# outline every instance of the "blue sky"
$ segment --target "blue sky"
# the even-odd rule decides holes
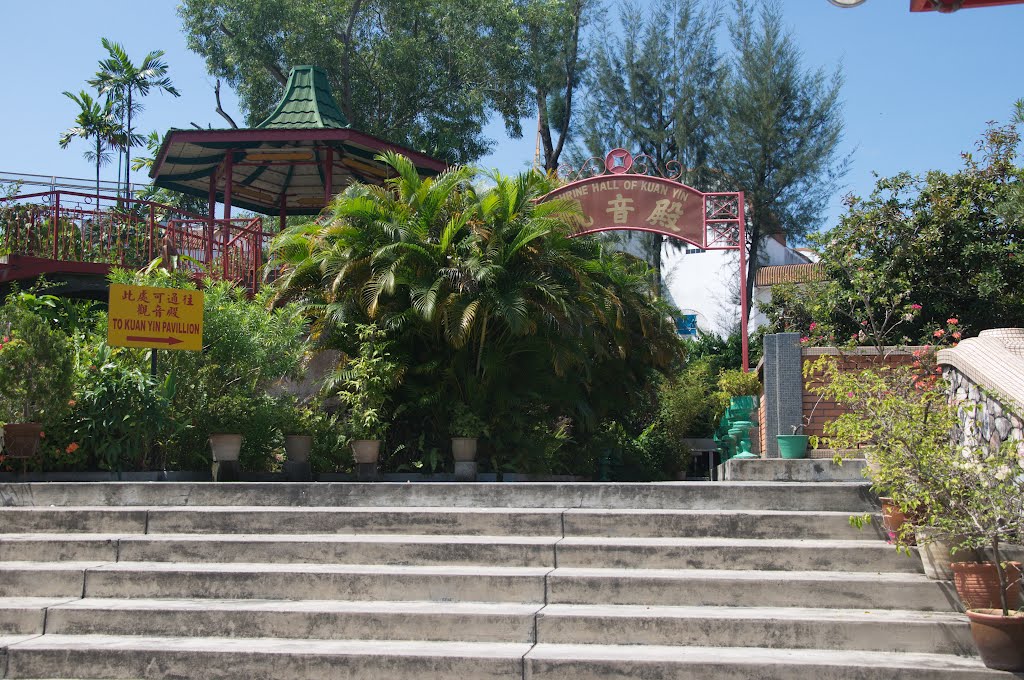
[[[1022,74],[1024,5],[961,11],[951,15],[908,13],[909,0],[869,0],[861,7],[846,10],[833,7],[825,0],[782,0],[785,17],[808,67],[843,68],[846,131],[842,151],[853,152],[851,169],[829,207],[827,221],[831,225],[842,211],[841,198],[846,192],[867,193],[873,185],[873,171],[886,176],[903,170],[954,169],[960,165],[960,151],[970,150],[989,120],[1007,121],[1014,100],[1024,97]],[[150,95],[139,123],[139,131],[224,123],[214,111],[213,84],[200,58],[187,50],[173,0],[109,0],[86,4],[76,0],[43,0],[33,3],[9,3],[0,33],[0,63],[5,64],[3,120],[0,129],[0,171],[90,177],[94,168],[81,157],[81,144],[62,151],[57,144],[58,135],[74,121],[75,105],[60,93],[82,89],[102,56],[101,35],[123,43],[136,63],[151,49],[165,49],[173,80],[183,96]],[[511,173],[529,166],[534,156],[533,121],[527,121],[523,140],[508,140],[497,122],[488,129],[496,148],[480,164]],[[238,112],[234,96],[226,92],[225,109]],[[108,164],[102,174],[112,179],[116,171]],[[608,2],[614,15],[617,3]]]

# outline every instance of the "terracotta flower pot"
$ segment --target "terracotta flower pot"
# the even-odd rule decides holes
[[[212,452],[213,460],[219,462],[229,462],[238,461],[243,437],[241,434],[211,434],[209,438],[209,442]]]
[[[477,438],[452,437],[452,449],[453,457],[456,462],[471,462],[476,459],[477,447]]]
[[[1024,671],[1024,612],[1011,612],[1011,616],[1002,616],[1002,609],[990,609],[968,610],[967,615],[970,620],[971,633],[983,662],[989,668],[1006,671],[1017,672]]]
[[[954,575],[954,585],[966,609],[1001,609],[998,574],[995,565],[990,562],[956,562],[951,565]],[[1019,583],[1021,576],[1021,564],[1017,562],[1010,562],[1005,569],[1008,583],[1018,582],[1017,586],[1011,586],[1006,593],[1008,607],[1012,610],[1021,607],[1021,589]]]
[[[352,440],[351,445],[354,459],[357,464],[374,464],[378,463],[381,440]]]
[[[16,459],[26,459],[34,457],[38,451],[43,424],[34,422],[28,423],[13,423],[4,425],[4,447],[9,458]]]
[[[902,528],[907,522],[907,516],[891,498],[885,497],[880,497],[882,509],[882,521],[883,529],[889,533],[892,537],[899,536]],[[909,545],[914,545],[916,542],[912,534],[905,538]]]
[[[290,462],[303,463],[308,462],[311,451],[313,441],[313,437],[309,435],[285,435],[285,446],[287,457]]]

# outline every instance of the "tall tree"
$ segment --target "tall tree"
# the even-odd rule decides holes
[[[520,10],[525,73],[525,82],[529,83],[537,113],[539,142],[545,171],[551,172],[557,170],[560,157],[571,134],[574,97],[582,82],[586,64],[581,54],[581,32],[592,18],[597,7],[597,0],[521,0]]]
[[[142,108],[140,100],[154,90],[168,93],[175,97],[181,96],[167,75],[168,65],[162,60],[163,50],[150,51],[138,66],[132,62],[121,44],[102,38],[101,42],[109,57],[99,62],[99,70],[89,83],[114,102],[114,106],[121,116],[125,128],[124,155],[124,165],[126,192],[130,191],[131,147],[142,142],[142,137],[133,132],[133,116],[141,112]]]
[[[75,94],[66,91],[62,93],[80,107],[74,125],[66,130],[60,137],[59,144],[61,148],[67,148],[75,137],[91,143],[83,155],[87,161],[95,163],[96,175],[96,192],[98,197],[100,193],[100,167],[109,162],[111,149],[120,149],[124,142],[125,137],[123,129],[116,120],[113,109],[113,101],[109,99],[102,105],[86,91]]]
[[[726,119],[723,138],[715,146],[713,161],[722,172],[722,179],[746,194],[747,235],[749,251],[746,284],[748,301],[752,299],[754,278],[764,241],[775,234],[797,240],[821,226],[827,201],[836,190],[838,179],[846,172],[848,158],[838,154],[843,128],[839,95],[843,77],[838,69],[830,75],[822,69],[804,69],[799,49],[785,28],[780,6],[775,0],[735,0],[733,19],[728,23],[734,51],[729,79],[725,89]]]
[[[579,129],[580,140],[572,153],[577,163],[590,156],[602,156],[611,148],[622,147],[651,157],[659,169],[679,169],[681,182],[707,191],[712,180],[709,158],[722,122],[722,89],[726,76],[726,66],[715,42],[721,19],[718,5],[705,5],[696,0],[667,0],[654,10],[626,4],[619,15],[624,37],[609,39],[602,35],[594,49],[587,85],[588,95]],[[638,236],[657,275],[656,286],[660,287],[661,255],[664,238],[657,233]]]
[[[520,119],[529,112],[523,77],[519,14],[514,2],[494,3],[487,0],[184,0],[179,9],[190,48],[205,59],[208,71],[234,87],[249,124],[260,122],[277,102],[291,66],[311,63],[325,69],[341,108],[353,127],[454,162],[469,162],[487,153],[491,143],[482,133],[492,111],[500,114],[513,137],[522,135]]]

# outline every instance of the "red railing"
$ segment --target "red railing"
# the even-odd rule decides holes
[[[260,286],[263,250],[272,235],[262,231],[260,218],[237,218],[229,220],[212,220],[156,202],[66,191],[52,191],[9,197],[0,197],[0,256],[26,256],[58,262],[85,262],[139,269],[164,253],[170,245],[178,255],[178,265],[196,273],[234,281],[254,292]]]

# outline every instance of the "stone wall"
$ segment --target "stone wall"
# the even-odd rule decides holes
[[[958,442],[966,446],[997,448],[1007,441],[1021,441],[1024,437],[1024,366],[1024,329],[993,329],[982,332],[978,337],[962,341],[954,348],[939,351],[938,360],[947,381],[951,403],[957,406],[959,422],[956,435]]]

